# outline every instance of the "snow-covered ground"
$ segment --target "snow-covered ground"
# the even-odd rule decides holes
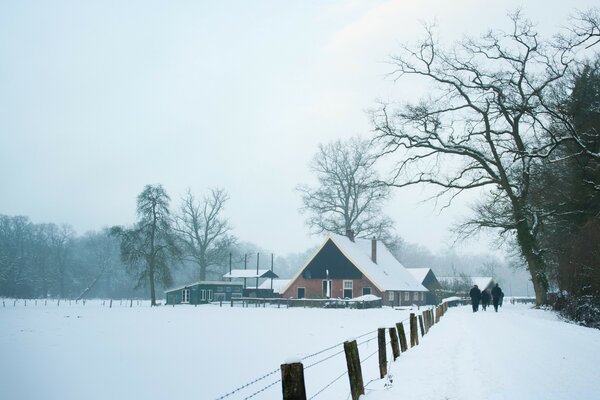
[[[99,302],[42,304],[6,301],[6,307],[0,306],[0,399],[154,399],[177,398],[214,399],[258,378],[269,375],[225,398],[243,399],[265,388],[252,399],[281,399],[280,363],[293,358],[303,358],[308,398],[312,397],[337,377],[342,377],[314,398],[319,399],[347,399],[349,391],[341,342],[350,338],[358,338],[361,359],[374,355],[362,364],[368,399],[595,399],[600,397],[600,374],[596,365],[600,355],[600,332],[559,321],[552,312],[532,310],[527,306],[506,304],[497,315],[492,311],[473,313],[466,307],[454,308],[421,340],[421,344],[405,353],[391,365],[392,388],[384,388],[385,380],[378,380],[376,329],[405,319],[410,311],[385,308],[365,310],[325,309],[232,308],[213,306],[150,307],[115,303],[111,309]],[[311,357],[304,358],[329,347],[327,351]]]

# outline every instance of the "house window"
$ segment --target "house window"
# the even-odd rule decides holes
[[[182,303],[189,303],[190,295],[190,290],[188,289],[183,289],[182,292]]]
[[[200,292],[200,300],[202,301],[206,301],[206,290],[204,289],[203,288]]]
[[[406,301],[410,301],[410,292],[404,292],[404,300]]]
[[[395,292],[391,291],[389,292],[388,293],[388,301],[393,302],[395,298],[394,293]]]
[[[226,286],[226,292],[229,293],[230,293],[232,288],[228,286],[227,288]]]
[[[225,293],[215,293],[215,301],[224,301],[225,299]]]
[[[362,294],[365,295],[370,295],[371,293],[371,287],[363,287],[362,290]]]
[[[413,296],[413,300],[417,300],[418,302],[419,298],[419,292],[414,292]]]
[[[343,283],[343,297],[346,298],[353,298],[353,281],[351,280],[344,280]]]
[[[302,299],[305,298],[305,288],[303,287],[298,287],[297,290],[297,297],[298,299]]]
[[[421,293],[420,296],[420,300],[423,301],[425,300],[425,293],[423,292],[419,292]]]
[[[208,300],[209,302],[212,301],[213,297],[213,290],[208,290]]]

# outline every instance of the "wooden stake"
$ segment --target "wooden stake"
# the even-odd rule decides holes
[[[411,348],[417,345],[418,345],[418,340],[417,321],[415,313],[411,313],[410,316],[410,334]]]
[[[349,342],[344,342],[344,348],[346,357],[352,400],[358,400],[361,395],[364,394],[364,387],[357,343],[356,340]]]
[[[396,332],[396,328],[392,327],[390,328],[389,329],[389,334],[391,341],[392,351],[393,355],[393,359],[396,360],[400,355],[400,351],[398,337]]]
[[[287,364],[282,364],[281,367],[282,384],[283,400],[306,400],[306,394],[303,370],[303,364],[299,362],[295,363]]]
[[[398,333],[402,352],[406,352],[408,349],[407,340],[403,323],[402,324],[401,322],[396,324],[397,330],[398,328]]]
[[[386,347],[385,332],[385,328],[378,328],[378,346],[379,364],[380,378],[383,379],[387,374],[387,360]]]
[[[419,315],[418,317],[421,334],[421,336],[422,338],[425,334],[424,326],[423,322],[423,318],[422,315]]]

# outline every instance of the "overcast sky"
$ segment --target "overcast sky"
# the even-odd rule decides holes
[[[319,143],[356,135],[368,137],[371,129],[365,110],[374,107],[376,99],[414,98],[419,90],[408,83],[395,84],[384,76],[391,70],[386,61],[401,43],[415,41],[422,33],[421,23],[436,20],[445,41],[456,40],[466,33],[477,34],[490,27],[506,27],[506,12],[522,4],[516,1],[385,1],[367,0],[345,1],[120,1],[0,1],[0,214],[29,216],[34,222],[70,223],[79,233],[117,224],[132,224],[135,220],[135,198],[146,184],[162,183],[176,205],[188,186],[199,197],[211,187],[222,187],[232,196],[225,211],[238,237],[280,254],[302,251],[321,242],[321,237],[310,237],[299,210],[300,198],[294,187],[314,180],[307,166]],[[467,205],[474,197],[460,199],[453,208],[440,214],[433,204],[420,202],[429,195],[426,189],[396,191],[387,208],[404,240],[439,250],[449,246],[448,227],[467,212]],[[573,10],[596,5],[596,1],[552,1],[527,1],[522,8],[544,33],[556,32]],[[473,241],[462,249],[482,251],[482,243]]]

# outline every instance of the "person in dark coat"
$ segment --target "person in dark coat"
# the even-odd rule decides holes
[[[477,312],[478,310],[479,304],[481,297],[481,292],[477,285],[474,285],[472,289],[470,290],[469,294],[471,298],[472,304],[473,312]]]
[[[484,311],[486,311],[487,307],[490,305],[491,301],[491,295],[489,289],[486,289],[481,292],[481,304]]]
[[[491,295],[492,293],[493,305],[496,312],[498,311],[498,306],[501,300],[504,296],[504,294],[498,284],[496,284],[496,285],[492,290]]]

